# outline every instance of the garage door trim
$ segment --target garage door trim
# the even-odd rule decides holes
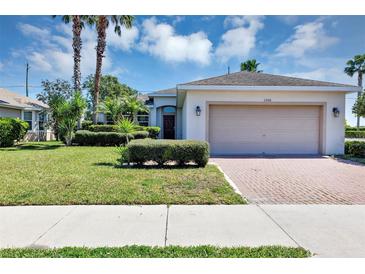
[[[244,105],[263,106],[274,106],[278,105],[289,106],[320,106],[319,113],[319,153],[324,155],[325,147],[325,141],[326,123],[325,114],[327,111],[327,102],[264,102],[266,103],[260,102],[248,102],[226,101],[206,101],[206,113],[205,117],[206,123],[206,140],[208,143],[210,139],[209,132],[210,120],[209,122],[210,112],[210,106],[215,105],[239,105],[246,106]]]

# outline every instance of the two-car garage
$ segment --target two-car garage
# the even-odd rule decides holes
[[[211,104],[208,108],[209,113],[208,130],[208,138],[212,155],[233,155],[256,154],[320,154],[321,124],[321,118],[322,106],[318,105],[245,105],[234,104],[232,105],[224,104]]]

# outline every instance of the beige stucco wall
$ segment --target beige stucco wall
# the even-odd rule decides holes
[[[207,127],[209,114],[207,110],[207,105],[215,102],[236,103],[263,104],[323,104],[324,114],[323,118],[324,122],[323,131],[323,147],[322,152],[325,154],[342,154],[344,149],[344,132],[345,110],[345,93],[341,92],[326,92],[320,91],[316,92],[310,91],[311,92],[295,91],[290,92],[284,91],[198,91],[191,90],[187,91],[182,114],[183,119],[182,123],[183,137],[185,139],[208,140],[207,131]],[[340,111],[340,117],[334,117],[332,110],[336,106]],[[199,105],[202,111],[201,116],[196,116],[195,109]]]
[[[0,117],[6,117],[17,118],[21,118],[21,110],[17,109],[7,108],[0,106]]]

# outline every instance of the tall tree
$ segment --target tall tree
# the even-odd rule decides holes
[[[250,59],[243,62],[240,65],[240,70],[242,71],[255,72],[259,73],[263,71],[262,70],[258,70],[258,66],[261,64],[257,62],[256,59]]]
[[[72,20],[72,24],[73,42],[72,41],[73,53],[74,64],[73,69],[73,87],[74,91],[78,91],[77,90],[81,91],[81,68],[80,70],[81,54],[82,45],[81,36],[82,29],[84,26],[84,21],[90,22],[89,21],[89,16],[75,15],[64,15],[63,17],[62,15],[62,20],[65,24],[69,24]],[[55,17],[57,16],[52,16]]]
[[[361,91],[358,92],[357,100],[361,100],[361,94],[363,83],[363,75],[365,72],[365,54],[361,55],[355,55],[353,59],[347,61],[346,65],[348,66],[344,68],[344,72],[351,77],[353,77],[356,73],[358,77],[358,86],[361,87]],[[359,130],[360,124],[360,117],[361,115],[355,113],[357,117],[357,127]],[[356,109],[357,108],[353,108],[354,113]]]
[[[123,25],[126,28],[131,28],[133,22],[134,16],[124,15],[119,16],[115,15],[109,16],[103,15],[98,16],[94,16],[94,20],[96,27],[97,32],[96,61],[95,81],[94,79],[95,86],[94,95],[93,102],[94,100],[93,107],[93,121],[95,125],[97,122],[97,109],[99,102],[100,82],[102,66],[102,62],[106,46],[106,34],[108,26],[110,21],[114,24],[114,30],[117,35],[121,36],[121,30]]]
[[[49,110],[50,114],[48,121],[48,125],[54,130],[57,140],[59,139],[60,135],[59,129],[60,117],[58,110],[58,106],[63,102],[71,98],[74,92],[71,85],[68,81],[60,79],[56,79],[55,81],[44,80],[42,83],[43,91],[36,96],[38,100],[39,100],[50,106]]]

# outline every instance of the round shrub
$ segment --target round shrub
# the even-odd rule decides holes
[[[128,149],[129,161],[136,163],[144,163],[148,161],[153,161],[161,165],[169,161],[176,161],[178,164],[183,165],[192,162],[203,168],[208,163],[209,157],[209,146],[207,142],[203,141],[177,140],[161,140],[145,139],[143,140],[134,140],[127,145]]]
[[[0,118],[0,147],[6,147],[13,146],[15,141],[19,141],[24,138],[28,128],[28,124],[25,122],[17,118]]]

